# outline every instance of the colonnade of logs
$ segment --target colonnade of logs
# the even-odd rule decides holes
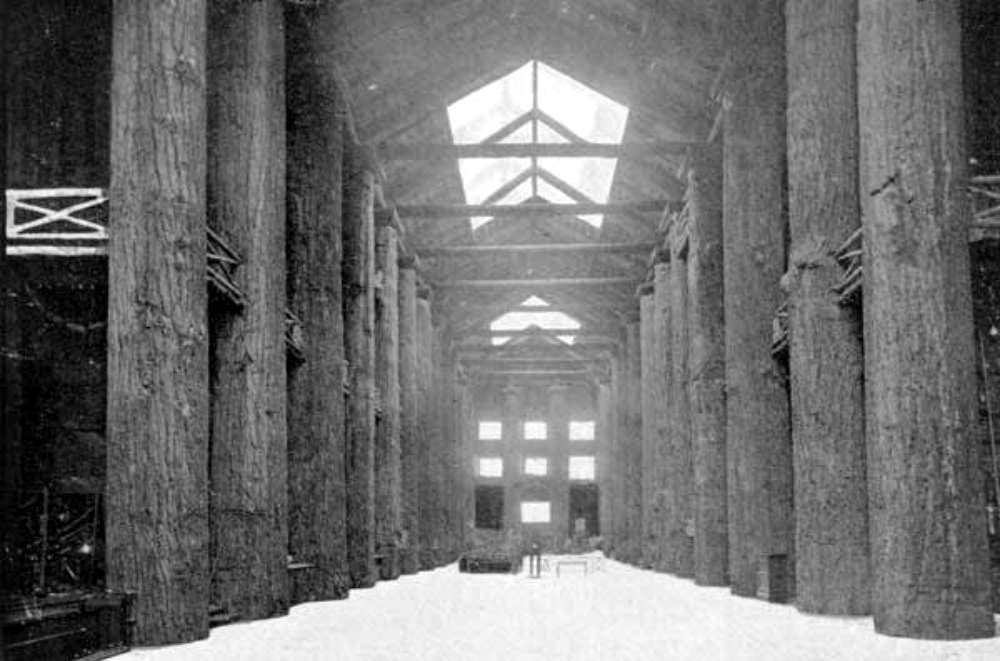
[[[971,214],[968,208],[959,2],[917,3],[754,0],[735,4],[720,137],[691,154],[685,212],[673,219],[648,283],[639,290],[639,322],[628,323],[613,373],[615,401],[600,396],[601,415],[614,418],[610,476],[603,482],[615,557],[711,585],[730,585],[733,594],[793,601],[805,613],[872,615],[879,633],[924,638],[966,638],[994,636],[988,557],[986,507],[979,452],[968,236]],[[835,252],[862,225],[864,260],[863,310],[842,304],[833,288],[843,276]],[[788,297],[788,372],[770,353],[774,313]]]
[[[349,590],[451,562],[462,549],[470,505],[460,443],[472,423],[471,400],[443,331],[434,327],[433,292],[420,285],[416,265],[391,217],[377,210],[378,166],[355,136],[335,66],[331,8],[287,4],[279,1],[168,4],[141,0],[114,3],[109,274],[107,542],[108,588],[135,593],[136,644],[176,643],[207,636],[212,608],[242,620],[274,616],[303,601],[344,598]],[[241,310],[209,308],[204,277],[206,222],[244,258],[235,275],[247,301]],[[301,361],[285,356],[285,306],[301,320],[304,340]]]

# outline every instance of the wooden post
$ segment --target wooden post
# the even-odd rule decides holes
[[[603,374],[598,384],[597,397],[597,416],[596,425],[597,459],[596,476],[599,492],[599,527],[604,553],[609,554],[612,538],[612,493],[614,477],[611,450],[613,435],[612,424],[612,393],[609,375]]]
[[[967,238],[969,219],[961,59],[960,2],[894,3],[861,0],[858,25],[859,103],[864,241],[864,335],[873,582],[872,603],[876,630],[884,634],[943,639],[993,636],[984,498],[980,469],[969,257]]]
[[[642,463],[643,467],[641,484],[642,492],[642,555],[641,562],[644,567],[654,567],[660,563],[660,541],[655,532],[661,513],[658,507],[655,481],[657,464],[656,456],[657,444],[657,417],[660,407],[665,405],[664,400],[655,398],[654,389],[654,381],[658,372],[662,367],[656,360],[653,349],[655,326],[655,303],[653,294],[645,293],[640,298],[641,405],[642,425]]]
[[[548,388],[548,445],[551,449],[549,471],[552,501],[551,510],[551,529],[557,548],[572,534],[569,517],[568,433],[569,417],[567,394],[568,389],[566,383],[556,382]]]
[[[301,320],[304,338],[303,361],[290,367],[288,382],[289,553],[295,561],[313,564],[316,568],[293,573],[293,602],[346,598],[350,581],[347,569],[344,397],[345,374],[342,299],[342,169],[345,122],[345,101],[325,53],[331,48],[333,12],[327,3],[314,7],[286,4],[288,77],[287,194],[287,293],[289,309]]]
[[[445,547],[448,518],[448,500],[450,496],[447,484],[448,476],[447,465],[448,457],[445,446],[446,442],[445,400],[448,387],[447,380],[447,371],[444,367],[445,355],[447,351],[443,337],[446,331],[437,317],[431,340],[431,377],[430,382],[431,414],[428,438],[432,503],[432,539],[431,543],[434,567],[439,567],[446,563],[447,552]]]
[[[622,395],[620,406],[621,416],[617,449],[622,468],[622,544],[623,548],[622,559],[631,564],[639,564],[642,517],[641,483],[642,479],[640,385],[640,371],[639,322],[635,320],[626,324],[624,354],[625,354]]]
[[[114,3],[113,44],[109,270],[106,538],[107,588],[134,593],[135,644],[162,645],[207,637],[209,604],[207,291],[205,283],[206,141],[206,8],[204,0],[194,0],[179,5],[139,0]]]
[[[855,3],[828,3],[821,0],[793,0],[787,3],[789,229],[790,237],[789,359],[795,492],[796,606],[804,612],[853,615],[870,613],[870,585],[863,390],[863,356],[857,310],[839,306],[834,288],[843,273],[834,253],[859,225],[856,54],[857,7]]]
[[[283,9],[280,0],[251,3],[232,0],[212,3],[209,19],[208,92],[208,222],[244,260],[236,272],[236,281],[247,301],[240,313],[220,312],[213,320],[210,501],[212,552],[212,604],[241,619],[259,619],[288,611],[288,573],[285,303],[285,121]]]
[[[672,250],[670,266],[671,312],[671,363],[672,373],[669,390],[670,408],[672,415],[670,440],[669,485],[673,507],[667,522],[666,536],[668,551],[672,556],[673,572],[682,577],[692,577],[694,544],[688,529],[693,522],[693,469],[688,390],[688,293],[686,256],[680,253],[675,244]]]
[[[688,309],[690,328],[689,341],[690,415],[694,484],[694,578],[698,585],[719,586],[728,584],[728,517],[726,477],[726,425],[722,186],[721,151],[718,145],[708,145],[695,154],[689,173],[688,196],[690,209],[688,267],[689,298]]]
[[[725,224],[724,247],[727,404],[727,438],[729,453],[730,578],[733,592],[744,597],[758,594],[758,574],[772,556],[784,556],[788,567],[793,565],[792,475],[788,420],[788,401],[784,376],[770,353],[772,320],[783,296],[778,284],[785,267],[785,115],[784,20],[781,0],[752,0],[733,6],[734,22],[740,26],[741,41],[737,43],[736,66],[729,89],[729,107],[724,120],[725,155],[724,202]]]
[[[417,310],[418,372],[418,398],[419,406],[418,425],[419,433],[418,458],[420,481],[419,495],[420,501],[419,543],[420,561],[420,569],[425,570],[433,569],[433,522],[436,515],[434,508],[436,486],[432,479],[432,457],[430,440],[433,425],[432,364],[432,345],[433,329],[429,290],[421,288],[418,292]]]
[[[348,388],[345,421],[347,448],[347,544],[349,571],[353,587],[372,587],[376,581],[374,560],[375,542],[374,440],[375,415],[374,398],[375,353],[374,340],[374,186],[373,159],[366,148],[351,140],[345,146],[343,220],[343,286],[345,357],[348,363],[347,384]]]
[[[520,389],[509,383],[503,390],[502,431],[504,499],[505,530],[514,531],[520,529],[520,491],[518,478],[520,457],[517,448],[521,439],[520,426],[523,415]]]
[[[411,261],[400,261],[398,301],[399,311],[399,359],[400,415],[401,479],[402,507],[402,540],[401,571],[406,574],[416,573],[420,567],[419,558],[420,482],[420,457],[419,446],[421,442],[419,428],[417,307],[416,273]]]
[[[673,456],[672,438],[674,414],[671,399],[671,381],[673,377],[672,356],[672,319],[673,299],[671,289],[671,267],[669,261],[660,261],[654,265],[652,360],[656,366],[651,386],[652,396],[657,403],[654,415],[654,437],[650,460],[643,462],[652,474],[653,504],[657,513],[654,519],[654,533],[658,547],[654,569],[660,571],[675,572],[677,555],[669,550],[668,534],[675,507],[673,486],[671,481]]]
[[[380,403],[376,425],[375,444],[376,553],[380,558],[380,579],[394,581],[400,574],[399,542],[402,535],[401,491],[402,483],[400,439],[399,328],[399,294],[398,243],[396,230],[390,226],[382,226],[377,229],[376,262],[378,287],[376,291],[376,382]]]

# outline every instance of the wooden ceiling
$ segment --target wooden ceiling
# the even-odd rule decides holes
[[[600,285],[599,278],[643,278],[649,253],[622,250],[538,252],[512,250],[474,253],[440,251],[443,246],[484,244],[651,243],[664,210],[610,212],[599,230],[566,215],[498,218],[473,232],[466,217],[408,217],[404,210],[411,205],[464,204],[464,196],[456,160],[447,158],[398,157],[404,147],[447,146],[452,140],[446,110],[450,103],[536,58],[631,109],[623,143],[641,148],[642,158],[619,159],[608,203],[681,198],[685,149],[648,149],[651,143],[704,141],[718,110],[711,91],[726,50],[717,25],[724,0],[349,0],[338,4],[338,58],[346,80],[358,136],[377,146],[385,174],[384,195],[388,203],[397,205],[411,247],[421,254],[425,280],[444,284],[438,296],[440,307],[460,319],[454,327],[480,332],[488,320],[532,294],[573,307],[577,319],[605,325],[633,308],[635,285]],[[471,287],[452,286],[456,281],[522,279],[575,279],[576,285]]]

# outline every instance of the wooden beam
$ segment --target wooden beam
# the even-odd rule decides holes
[[[460,335],[464,338],[480,337],[488,339],[494,337],[547,337],[575,336],[584,335],[590,336],[599,335],[614,335],[620,332],[620,328],[612,326],[602,326],[598,327],[588,326],[588,327],[574,330],[533,328],[517,331],[494,331],[478,330]]]
[[[667,154],[681,156],[698,143],[688,141],[653,141],[638,143],[487,143],[465,144],[425,143],[383,143],[379,148],[379,153],[385,160],[408,161],[424,161],[470,159],[528,158],[606,158],[643,160]]]
[[[565,253],[588,254],[599,253],[604,254],[637,252],[644,253],[654,248],[657,244],[648,242],[636,242],[602,243],[553,243],[531,244],[470,244],[443,246],[427,249],[420,252],[424,256],[450,257],[504,253],[512,253],[518,255],[529,253]]]
[[[566,215],[572,216],[637,212],[660,213],[675,201],[668,199],[648,199],[623,202],[560,204],[550,204],[530,203],[514,205],[477,205],[443,204],[401,205],[397,207],[399,215],[404,219],[419,218],[442,219],[488,216],[496,218],[533,218],[541,216]]]
[[[586,376],[591,373],[585,369],[532,369],[528,368],[524,369],[512,368],[480,368],[472,371],[474,372],[518,376],[544,376],[548,377],[553,376]]]
[[[634,286],[640,281],[636,277],[579,277],[577,278],[506,279],[471,279],[444,281],[436,282],[435,286],[439,288],[475,288],[480,289],[520,287],[525,288],[560,287],[571,287]]]

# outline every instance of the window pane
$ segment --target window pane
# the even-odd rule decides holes
[[[526,501],[521,503],[521,519],[523,523],[550,523],[550,503],[547,501]]]
[[[479,463],[478,472],[481,477],[502,477],[503,473],[503,460],[500,458],[480,458]]]
[[[479,421],[478,436],[479,440],[502,440],[502,423],[498,421]]]
[[[589,441],[595,439],[595,421],[570,421],[569,426],[569,440],[574,441]]]
[[[524,470],[525,474],[530,475],[543,476],[547,474],[547,458],[541,457],[527,457],[525,460]]]
[[[579,480],[593,480],[595,476],[595,458],[592,456],[571,456],[569,459],[569,478]]]
[[[547,423],[543,421],[526,421],[524,424],[524,440],[545,440],[547,437]]]

